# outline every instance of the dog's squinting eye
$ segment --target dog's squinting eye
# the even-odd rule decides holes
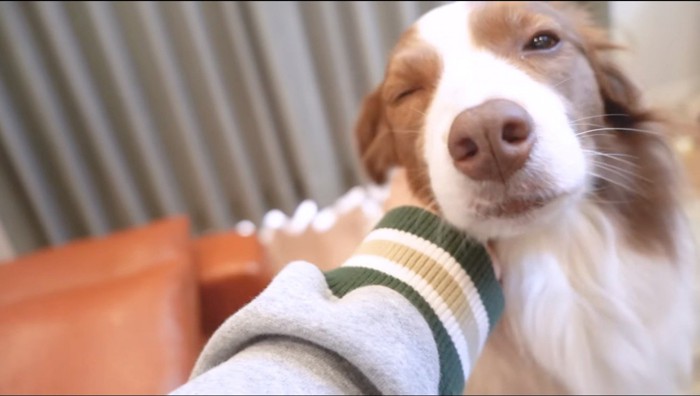
[[[551,49],[558,45],[560,41],[559,37],[552,33],[546,32],[541,32],[534,35],[524,47],[525,50],[535,51],[539,51]]]
[[[400,103],[403,100],[407,98],[411,95],[417,92],[422,88],[419,87],[416,87],[408,89],[402,91],[397,95],[394,96],[393,103],[396,104]]]

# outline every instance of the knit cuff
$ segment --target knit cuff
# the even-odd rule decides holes
[[[489,257],[484,247],[437,216],[417,207],[401,207],[389,211],[363,241],[352,256],[338,269],[326,273],[327,283],[335,295],[340,297],[362,286],[381,285],[391,288],[403,295],[421,312],[431,329],[439,351],[441,376],[439,388],[440,394],[461,394],[467,377],[489,334],[503,311],[504,301],[501,288],[495,277]]]

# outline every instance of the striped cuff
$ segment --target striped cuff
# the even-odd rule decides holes
[[[336,296],[340,297],[360,287],[370,285],[384,285],[402,294],[421,312],[432,330],[439,352],[441,377],[439,387],[440,394],[461,394],[469,374],[491,330],[502,313],[504,302],[501,289],[495,277],[488,254],[483,247],[433,214],[417,207],[401,207],[388,212],[374,229],[367,236],[352,256],[339,268],[325,274],[329,287]]]

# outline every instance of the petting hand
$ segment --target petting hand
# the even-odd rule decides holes
[[[385,212],[400,206],[416,206],[434,213],[436,212],[430,208],[428,204],[417,198],[410,189],[405,168],[397,168],[392,173],[390,177],[390,194],[384,204]]]
[[[388,211],[397,207],[404,206],[415,206],[437,214],[429,205],[416,197],[412,192],[409,186],[405,168],[398,168],[390,175],[390,192],[388,197],[384,204],[384,210]],[[498,260],[494,243],[490,240],[485,247],[491,259],[496,277],[500,282],[501,279],[501,267]]]

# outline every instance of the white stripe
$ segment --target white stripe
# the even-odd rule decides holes
[[[458,355],[461,362],[465,378],[467,378],[471,370],[471,364],[469,357],[468,348],[466,344],[466,338],[458,324],[456,319],[441,296],[433,289],[431,285],[420,276],[407,268],[381,256],[362,254],[357,254],[346,261],[342,267],[359,267],[373,269],[389,275],[398,279],[411,286],[427,302],[443,324],[456,349]]]
[[[439,246],[427,240],[406,232],[392,229],[382,228],[372,231],[365,239],[365,241],[388,241],[400,244],[414,249],[436,261],[457,283],[463,292],[474,314],[479,331],[479,347],[483,346],[486,340],[490,323],[486,311],[485,307],[476,287],[467,273],[448,251],[446,251]]]

